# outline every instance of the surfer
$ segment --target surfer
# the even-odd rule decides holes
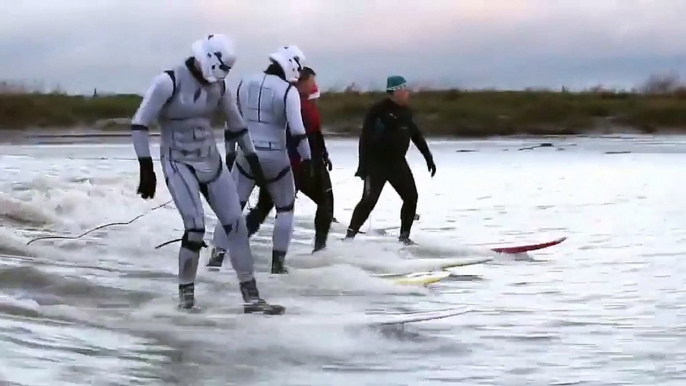
[[[137,192],[144,199],[154,199],[157,181],[149,146],[149,126],[157,119],[161,127],[160,158],[165,182],[183,221],[184,231],[178,257],[179,268],[178,275],[179,308],[191,309],[195,304],[194,287],[205,228],[203,207],[200,198],[201,193],[219,220],[217,233],[222,233],[226,239],[226,246],[231,251],[232,263],[240,283],[239,287],[245,303],[244,312],[283,313],[285,307],[267,304],[260,296],[253,273],[254,262],[234,180],[225,168],[217,148],[210,118],[216,111],[222,112],[226,121],[225,138],[238,142],[256,179],[264,179],[259,161],[245,123],[238,111],[225,80],[237,58],[232,40],[224,34],[213,34],[192,43],[192,54],[184,63],[156,76],[132,119],[132,141],[139,162],[140,178]]]
[[[296,191],[300,191],[307,196],[317,205],[317,209],[314,222],[315,228],[314,252],[324,249],[333,217],[333,197],[331,180],[329,173],[332,169],[332,164],[330,160],[321,128],[321,118],[314,101],[319,95],[316,83],[316,73],[309,67],[304,67],[296,86],[300,94],[302,116],[310,147],[314,172],[313,176],[304,172],[301,166],[301,158],[298,152],[292,135],[287,132],[287,142],[291,165],[294,175]],[[261,188],[258,201],[255,207],[251,209],[246,217],[246,221],[249,237],[256,233],[274,206],[268,191]]]
[[[355,175],[365,181],[362,197],[353,212],[350,224],[347,230],[346,239],[353,239],[375,206],[385,184],[389,182],[403,201],[400,215],[401,221],[399,240],[407,245],[415,244],[409,236],[415,218],[418,195],[413,175],[405,157],[411,140],[425,159],[429,171],[433,177],[437,171],[432,155],[422,134],[414,122],[412,111],[408,106],[409,94],[406,81],[402,76],[394,75],[387,78],[387,97],[371,106],[365,118],[359,141],[359,163]]]
[[[234,152],[235,143],[227,143],[227,161],[229,166],[235,164],[235,168],[232,172],[236,180],[241,209],[245,206],[253,189],[257,185],[268,192],[277,212],[273,234],[272,263],[271,273],[287,273],[284,263],[292,235],[294,218],[295,188],[287,147],[286,130],[290,130],[293,143],[301,160],[300,172],[306,175],[312,174],[310,147],[301,115],[301,103],[297,89],[294,85],[300,77],[304,55],[296,46],[287,46],[280,49],[269,56],[271,63],[265,71],[245,78],[238,84],[237,97],[238,109],[246,121],[266,179],[264,184],[257,179],[259,168],[255,170],[240,151],[237,157]],[[211,267],[220,267],[227,252],[226,236],[218,226],[214,233],[214,249],[207,265]]]
[[[320,119],[320,115],[318,107],[318,100],[321,95],[318,84],[315,79],[313,90],[308,99],[314,107],[314,111],[316,112],[318,119]],[[329,193],[329,196],[331,207],[332,212],[334,208],[334,200],[333,189],[332,184],[328,189]],[[329,172],[332,170],[332,164],[328,156],[328,151],[324,148],[325,153],[327,157],[326,160],[326,166]],[[332,213],[332,223],[337,223],[339,222]],[[320,131],[321,129],[321,121],[320,123]],[[330,182],[330,175],[329,180]]]

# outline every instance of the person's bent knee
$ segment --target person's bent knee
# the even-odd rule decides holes
[[[327,218],[333,218],[333,207],[328,200],[326,200],[318,206],[317,211],[319,213]]]
[[[204,241],[204,237],[205,229],[189,229],[185,231],[181,241],[181,247],[189,250],[193,252],[199,252],[205,245]]]
[[[414,192],[407,195],[403,200],[404,201],[410,204],[416,204],[418,200],[418,195],[416,191],[414,191]]]
[[[277,217],[280,214],[289,213],[289,212],[293,214],[295,201],[294,201],[289,204],[290,205],[282,206],[278,206],[275,208],[277,213]]]
[[[276,207],[276,218],[275,229],[286,224],[292,223],[294,216],[294,201],[292,204],[282,207]]]
[[[232,219],[226,223],[222,223],[221,226],[227,236],[230,236],[235,233],[239,231],[241,217],[240,216]]]
[[[357,205],[363,208],[369,208],[373,207],[377,200],[377,197],[372,195],[366,195],[362,197],[362,198]]]

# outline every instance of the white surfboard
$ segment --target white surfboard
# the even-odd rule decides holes
[[[414,259],[410,261],[407,268],[400,272],[376,274],[377,277],[392,278],[399,278],[403,276],[420,273],[424,274],[430,272],[442,271],[451,268],[485,263],[493,260],[493,257],[474,257],[470,258],[437,259],[430,259],[432,263],[428,263],[424,264],[420,259]],[[419,269],[413,270],[409,266],[416,265]]]
[[[393,276],[379,276],[377,277],[388,278],[400,284],[417,285],[426,285],[430,284],[435,283],[450,276],[452,274],[447,271],[430,271],[428,272],[420,272],[401,275]]]
[[[337,324],[367,326],[372,327],[413,323],[450,318],[474,311],[471,306],[459,306],[436,310],[394,313],[335,315],[326,316],[318,315],[313,319],[305,313],[289,314],[287,310],[284,315],[265,315],[260,313],[244,314],[241,307],[225,306],[221,307],[195,308],[191,310],[179,310],[172,306],[164,306],[160,305],[153,308],[157,317],[173,320],[174,324],[185,323],[194,324],[194,319],[200,318],[206,322],[211,321],[219,323],[246,317],[260,317],[273,318],[276,322],[282,318],[289,320],[320,325],[329,323]],[[150,321],[151,313],[145,312],[145,320]]]
[[[460,315],[473,311],[471,307],[464,306],[441,310],[431,311],[424,311],[411,313],[395,314],[389,314],[369,315],[366,322],[368,325],[378,326],[400,324],[411,323],[434,320],[443,319]]]

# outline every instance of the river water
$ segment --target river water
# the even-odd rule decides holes
[[[686,339],[684,278],[686,274],[686,205],[684,195],[686,138],[680,137],[630,137],[430,142],[439,170],[432,180],[416,148],[409,155],[421,197],[413,237],[420,247],[407,252],[397,245],[400,201],[388,185],[364,230],[370,232],[347,244],[340,241],[363,184],[353,176],[356,160],[356,141],[331,139],[336,218],[327,252],[311,256],[314,205],[303,197],[296,202],[296,228],[289,259],[290,275],[268,275],[273,214],[252,242],[257,261],[257,279],[265,299],[288,306],[286,316],[240,315],[237,281],[229,265],[219,272],[208,272],[204,266],[209,251],[204,249],[196,292],[202,312],[184,313],[176,310],[177,243],[157,250],[153,246],[181,235],[181,221],[173,205],[164,206],[127,225],[111,226],[78,239],[42,240],[26,245],[34,236],[77,235],[104,223],[125,222],[171,199],[162,183],[154,200],[145,202],[136,195],[137,165],[130,143],[0,145],[0,376],[2,385],[321,385],[686,385]],[[488,247],[548,241],[566,235],[565,243],[518,258],[499,254],[489,263],[461,268],[456,276],[426,287],[403,285],[371,275],[373,271],[390,272],[411,260],[429,262],[447,258],[489,254]],[[437,309],[468,304],[474,311],[454,318],[383,328],[366,326],[366,314]],[[216,220],[208,209],[208,233]],[[545,141],[552,146],[534,147]]]

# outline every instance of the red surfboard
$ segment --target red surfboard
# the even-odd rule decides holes
[[[498,253],[513,254],[523,253],[538,250],[557,245],[565,241],[567,237],[562,237],[555,240],[543,243],[535,244],[524,245],[509,247],[492,248],[493,251]]]

